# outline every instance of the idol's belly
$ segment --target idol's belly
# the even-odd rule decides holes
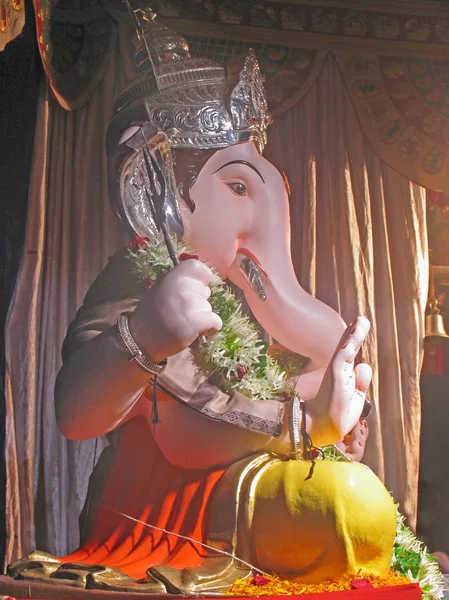
[[[161,391],[158,391],[158,409],[160,421],[155,428],[151,420],[151,393],[142,398],[142,412],[146,418],[157,445],[167,460],[174,465],[182,468],[193,469],[211,469],[230,465],[252,454],[265,451],[272,451],[282,455],[288,453],[288,444],[267,435],[244,429],[222,421],[215,420],[193,409],[181,401],[177,401]]]

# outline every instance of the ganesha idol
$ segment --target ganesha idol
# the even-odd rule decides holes
[[[289,198],[285,178],[262,155],[270,119],[256,55],[249,53],[236,83],[229,83],[224,68],[208,60],[191,58],[185,41],[157,21],[149,10],[137,14],[141,28],[136,60],[140,72],[117,101],[107,138],[110,190],[114,207],[134,241],[132,248],[118,251],[91,287],[66,336],[63,349],[64,364],[56,385],[56,414],[61,433],[74,440],[108,434],[110,442],[93,473],[81,525],[81,546],[70,555],[59,558],[37,551],[9,567],[10,576],[117,592],[196,594],[228,591],[236,580],[252,577],[255,572],[279,574],[302,583],[318,583],[364,572],[383,576],[389,569],[396,528],[396,509],[388,492],[369,468],[357,462],[366,438],[366,422],[361,418],[372,374],[368,364],[353,365],[370,325],[360,316],[348,328],[336,312],[307,293],[296,280],[290,252]],[[336,444],[348,461],[323,460],[320,448]],[[221,280],[242,293],[250,310],[233,309],[233,295]],[[164,254],[167,242],[176,267],[160,271],[158,252]],[[274,356],[261,336],[276,342]],[[231,344],[224,332],[237,323]]]

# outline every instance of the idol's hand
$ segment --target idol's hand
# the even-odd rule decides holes
[[[220,330],[222,326],[221,318],[214,313],[208,300],[211,292],[208,286],[213,276],[212,271],[204,264],[198,260],[190,259],[179,264],[147,291],[129,320],[130,331],[136,342],[150,360],[158,362],[185,349],[201,334],[210,335]]]
[[[354,428],[339,442],[335,444],[347,457],[354,461],[359,462],[361,461],[364,455],[367,440],[369,433],[369,428],[365,419],[361,418],[356,424]]]
[[[362,363],[354,367],[354,362],[358,352],[370,329],[369,321],[363,317],[358,317],[354,323],[349,326],[340,341],[332,359],[327,369],[317,395],[313,400],[308,401],[306,410],[309,422],[306,426],[314,445],[318,447],[334,443],[342,439],[354,428],[362,413],[367,391],[371,381],[372,371],[369,365]]]

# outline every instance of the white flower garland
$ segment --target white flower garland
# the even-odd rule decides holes
[[[431,556],[425,544],[417,538],[413,532],[404,524],[404,517],[397,508],[397,529],[391,566],[393,570],[406,576],[414,583],[418,583],[421,587],[423,600],[440,600],[444,598],[444,590],[446,583],[444,576],[441,574],[436,557]]]
[[[210,284],[211,291],[210,302],[214,311],[221,317],[223,324],[222,330],[210,338],[207,344],[197,344],[192,347],[193,356],[200,371],[207,377],[213,376],[217,377],[219,386],[228,393],[238,391],[254,400],[276,399],[292,391],[289,382],[289,367],[283,367],[272,357],[268,354],[268,343],[260,339],[257,328],[243,312],[241,304],[214,269],[214,276]],[[129,251],[134,260],[136,272],[143,278],[154,281],[172,268],[172,263],[162,235],[157,235],[150,240],[143,238],[135,238]],[[193,250],[179,244],[176,238],[172,238],[178,256],[188,253],[193,254]]]

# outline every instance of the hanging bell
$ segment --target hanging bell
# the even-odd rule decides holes
[[[444,326],[443,316],[438,312],[437,313],[429,314],[425,316],[425,337],[440,337],[449,338],[449,336],[446,332]]]

